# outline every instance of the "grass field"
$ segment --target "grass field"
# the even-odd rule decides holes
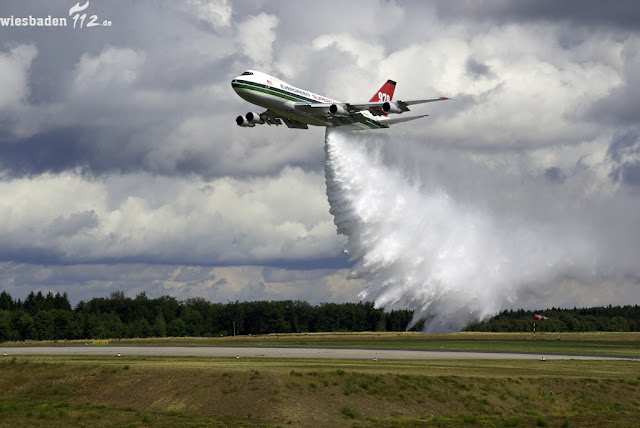
[[[200,426],[423,426],[427,427],[488,426],[515,427],[637,427],[640,419],[640,362],[628,360],[610,361],[549,360],[453,361],[300,360],[175,357],[169,358],[49,356],[20,356],[0,358],[0,427],[30,426],[56,427],[77,426],[185,427]],[[466,349],[495,350],[496,342],[516,351],[512,346],[532,344],[521,336],[465,334],[432,337],[410,334],[396,336],[371,334],[269,336],[221,339],[144,341],[159,344],[192,345],[212,342],[233,345],[294,346],[317,346],[398,347],[411,342],[413,349],[468,345]],[[551,337],[536,341],[534,346],[550,342],[563,354],[572,349],[585,353],[580,343],[617,355],[637,355],[638,334],[599,334],[562,338],[560,347]],[[393,343],[397,346],[379,346],[379,342]]]

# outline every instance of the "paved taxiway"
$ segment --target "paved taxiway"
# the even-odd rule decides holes
[[[165,357],[180,356],[215,357],[259,358],[306,358],[329,359],[386,359],[401,360],[405,359],[418,360],[466,360],[470,359],[497,360],[515,359],[524,360],[540,359],[544,356],[545,360],[594,359],[622,359],[614,357],[569,355],[537,354],[490,352],[471,352],[436,350],[393,350],[369,349],[302,348],[250,347],[163,346],[91,346],[43,347],[12,347],[0,348],[0,354],[15,355],[92,355],[155,356]]]

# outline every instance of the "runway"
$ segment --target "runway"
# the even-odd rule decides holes
[[[87,346],[33,347],[0,347],[0,354],[8,356],[23,355],[61,355],[144,356],[167,357],[184,357],[188,356],[201,357],[258,358],[326,359],[433,360],[538,360],[544,358],[548,360],[608,360],[625,358],[601,356],[571,355],[494,352],[472,352],[437,350],[360,349],[328,348],[296,348],[260,347],[225,347],[203,346],[102,346],[91,345]]]

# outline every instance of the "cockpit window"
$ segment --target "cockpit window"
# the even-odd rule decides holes
[[[242,75],[253,75],[253,72],[247,71],[246,71],[241,74]]]

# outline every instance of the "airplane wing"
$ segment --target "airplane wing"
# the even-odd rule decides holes
[[[410,111],[409,106],[411,105],[427,103],[439,101],[450,100],[446,97],[439,97],[439,98],[416,100],[401,101],[399,100],[384,102],[350,103],[338,103],[334,104],[328,103],[295,103],[294,108],[314,115],[321,114],[327,117],[352,117],[349,123],[357,122],[363,119],[361,111],[368,111],[375,116],[383,116],[391,113],[395,113],[399,114],[405,112]]]
[[[406,122],[430,116],[428,115],[416,115],[412,116],[405,116],[390,118],[384,118],[380,120],[382,124],[391,125],[398,123]]]
[[[295,103],[293,108],[311,116],[322,116],[323,120],[331,122],[333,126],[341,126],[359,122],[366,119],[358,109],[343,110],[336,114],[331,111],[332,107],[338,104],[322,103]],[[341,108],[344,106],[349,106],[349,104],[340,104]]]
[[[308,129],[308,125],[304,123],[288,118],[278,115],[270,110],[267,110],[260,114],[260,119],[269,125],[281,125],[283,121],[288,128]]]
[[[439,101],[450,100],[446,97],[439,97],[439,98],[416,100],[411,100],[405,101],[397,100],[385,102],[372,102],[357,104],[349,104],[350,107],[358,111],[367,110],[376,116],[381,116],[393,113],[399,114],[405,112],[410,111],[409,106],[411,105],[435,102]]]

